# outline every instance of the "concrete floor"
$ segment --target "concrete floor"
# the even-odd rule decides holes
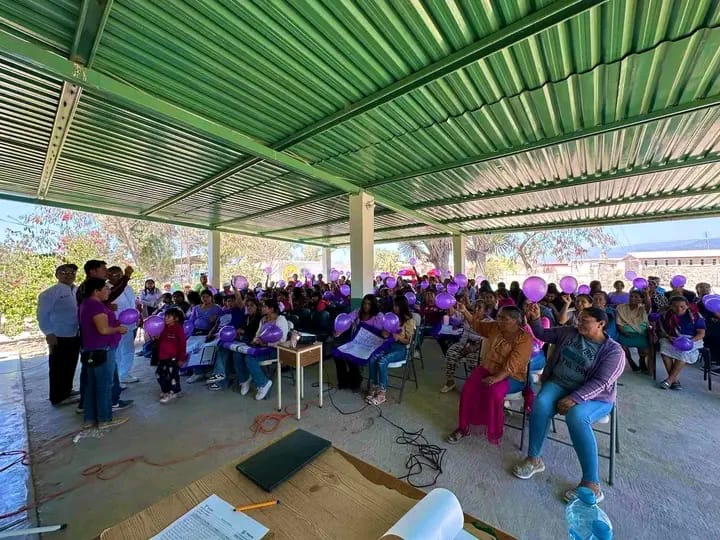
[[[75,490],[38,508],[40,524],[69,523],[68,530],[47,538],[75,540],[94,537],[103,530],[209,472],[221,464],[240,457],[298,426],[330,439],[337,446],[395,475],[402,475],[409,448],[394,443],[399,431],[378,417],[377,409],[367,408],[353,415],[341,416],[328,401],[321,410],[315,402],[316,368],[306,369],[306,397],[311,403],[300,422],[287,417],[274,433],[251,436],[250,427],[257,415],[274,412],[275,388],[269,401],[259,402],[229,391],[212,393],[200,385],[185,385],[186,397],[166,406],[156,402],[158,388],[146,359],[139,359],[134,373],[143,380],[129,387],[123,397],[135,399],[135,407],[126,412],[132,420],[99,438],[84,438],[74,444],[71,437],[81,424],[72,406],[54,410],[47,400],[47,380],[44,356],[23,361],[26,405],[34,458],[33,473],[38,498],[77,486]],[[716,391],[708,392],[699,370],[687,368],[683,392],[657,390],[648,376],[625,373],[619,393],[621,448],[614,487],[605,487],[606,499],[601,507],[611,516],[618,539],[720,539],[720,463],[716,458],[720,444],[720,377]],[[518,458],[519,431],[507,430],[499,448],[476,436],[449,447],[438,484],[455,492],[466,511],[522,539],[565,539],[564,507],[559,495],[579,480],[579,466],[572,449],[549,441],[545,451],[547,471],[528,481],[517,480],[507,472]],[[424,345],[426,370],[419,370],[420,390],[408,387],[402,405],[393,400],[382,407],[385,415],[408,430],[423,428],[428,441],[445,446],[442,439],[455,425],[459,393],[439,394],[443,379],[440,350],[432,340]],[[137,461],[83,477],[86,467],[140,455],[157,462],[186,458],[172,465],[152,466]],[[349,411],[363,407],[359,395],[339,391],[333,396],[338,406]],[[283,380],[283,396],[293,399],[292,382]],[[334,381],[334,366],[326,364],[326,378]],[[601,477],[607,478],[607,460],[601,460]],[[607,437],[600,437],[601,448],[607,444]]]

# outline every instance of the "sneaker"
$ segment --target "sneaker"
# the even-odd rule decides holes
[[[113,404],[112,406],[112,410],[114,411],[121,410],[128,408],[132,406],[134,402],[134,400],[119,400],[117,404]]]
[[[258,388],[257,391],[255,398],[257,400],[263,400],[267,395],[272,385],[272,380],[268,379],[266,383],[261,387]]]
[[[82,429],[85,430],[91,429],[95,428],[95,423],[93,422],[86,422],[82,424]]]
[[[75,413],[78,414],[83,414],[84,412],[84,411],[83,407],[79,406],[75,409]]]
[[[166,404],[175,399],[179,396],[178,395],[174,393],[169,393],[164,396],[164,397],[160,399],[160,403],[165,404]]]
[[[568,490],[564,494],[563,499],[565,503],[569,503],[577,499],[577,488],[573,488]],[[601,489],[598,495],[596,492],[596,503],[598,504],[604,501],[605,497]]]
[[[79,395],[72,396],[72,395],[53,405],[58,406],[62,406],[79,403],[80,399]]]
[[[514,466],[512,472],[515,477],[522,479],[529,479],[534,475],[541,472],[545,471],[545,465],[541,460],[539,464],[535,464],[528,459],[525,459],[520,463]]]
[[[211,383],[213,384],[208,385],[208,389],[212,391],[220,391],[224,389],[224,387],[216,383]]]
[[[446,382],[445,384],[440,390],[441,393],[446,393],[456,389],[456,385],[454,381],[452,382]]]
[[[670,385],[670,389],[673,390],[679,391],[683,389],[683,388],[680,382],[675,382]]]
[[[111,420],[107,422],[102,422],[98,423],[98,429],[109,429],[120,425],[126,423],[129,419],[129,417],[124,416],[120,417],[116,417]]]
[[[244,396],[245,395],[247,395],[250,389],[251,380],[249,377],[245,382],[241,382],[240,385],[240,394]]]
[[[123,384],[127,384],[138,383],[140,380],[136,377],[132,376],[128,376],[121,379],[120,378],[120,383]]]
[[[205,384],[211,385],[222,381],[226,379],[225,375],[219,374],[215,374],[208,378],[205,382]]]
[[[186,379],[186,383],[191,384],[203,380],[204,376],[203,374],[198,373],[192,375]]]

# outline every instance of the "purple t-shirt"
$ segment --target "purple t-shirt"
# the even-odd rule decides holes
[[[89,297],[80,305],[79,312],[80,331],[83,349],[98,349],[107,347],[116,348],[121,338],[121,334],[101,335],[98,331],[93,320],[94,316],[100,314],[106,314],[108,319],[108,325],[111,327],[119,326],[115,313],[107,307],[102,302]]]

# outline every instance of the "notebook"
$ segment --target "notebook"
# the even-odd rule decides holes
[[[331,442],[304,430],[298,429],[237,465],[236,469],[266,491],[270,492],[297,472],[331,446]]]

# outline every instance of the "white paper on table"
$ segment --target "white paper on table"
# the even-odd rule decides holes
[[[234,511],[234,507],[219,497],[213,494],[167,527],[157,535],[149,540],[258,540],[264,537],[269,529],[243,513]]]
[[[463,531],[464,517],[461,505],[453,493],[447,489],[435,488],[404,515],[382,538],[399,538],[403,540],[452,540],[463,538],[463,533],[472,538],[470,534]]]

